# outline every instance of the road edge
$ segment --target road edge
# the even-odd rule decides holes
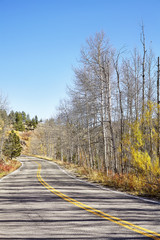
[[[114,190],[108,187],[104,187],[97,183],[92,183],[88,180],[81,179],[73,173],[72,173],[73,175],[70,174],[68,170],[64,167],[61,166],[57,163],[53,161],[55,160],[50,160],[44,157],[38,156],[32,156],[34,155],[28,157],[30,157],[39,158],[37,159],[45,160],[55,165],[67,175],[72,178],[78,180],[76,181],[80,181],[88,185],[89,185],[93,186],[102,190],[109,191],[123,195],[139,200],[150,203],[155,204],[156,204],[160,205],[160,201],[156,200],[149,199],[144,197],[137,196],[129,193],[118,191],[120,190]]]

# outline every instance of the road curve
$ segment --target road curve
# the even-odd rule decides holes
[[[22,167],[15,172],[4,178],[0,182],[0,239],[17,240],[28,240],[71,239],[96,239],[125,240],[140,239],[144,240],[151,239],[160,240],[160,204],[153,202],[149,202],[134,198],[128,195],[107,189],[102,189],[73,177],[53,163],[45,160],[31,157],[20,157],[19,159],[22,163]]]

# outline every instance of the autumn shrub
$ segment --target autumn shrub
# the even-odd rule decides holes
[[[85,167],[79,166],[76,167],[76,173],[77,171],[78,175],[85,177],[87,177],[88,175],[88,178],[90,174],[90,170]],[[74,166],[74,168],[75,168],[75,167]]]
[[[0,177],[2,177],[14,171],[18,168],[20,167],[21,163],[19,161],[15,160],[8,160],[10,161],[2,162],[1,160],[0,165]]]
[[[32,131],[28,131],[26,132],[22,132],[21,135],[21,139],[25,141],[28,141],[32,134]]]
[[[142,175],[140,176],[138,176],[132,173],[133,174],[117,174],[119,173],[114,174],[111,172],[109,172],[108,177],[106,174],[99,171],[90,169],[90,171],[82,167],[79,167],[77,171],[79,175],[81,175],[86,176],[89,180],[102,184],[102,185],[123,191],[124,191],[139,195],[155,196],[159,196],[160,188],[160,180],[159,178],[158,183],[154,184],[155,183],[150,184],[147,182],[146,177]]]
[[[132,173],[126,173],[120,174],[118,173],[114,174],[110,169],[108,172],[108,176],[106,173],[96,169],[91,169],[84,165],[80,166],[76,164],[67,162],[63,162],[59,160],[52,160],[62,166],[66,167],[65,168],[70,170],[82,177],[92,181],[92,182],[96,182],[103,185],[104,186],[109,187],[137,195],[145,196],[149,197],[155,197],[160,200],[160,177],[156,178],[158,177],[152,176],[152,182],[149,182],[148,178],[148,175],[145,175],[132,171]],[[47,159],[50,160],[52,159]]]

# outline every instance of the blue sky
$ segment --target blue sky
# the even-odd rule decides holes
[[[72,66],[75,66],[80,55],[80,50],[89,36],[103,30],[113,46],[118,49],[124,46],[131,52],[135,46],[141,48],[140,39],[140,26],[143,20],[147,42],[148,46],[152,40],[152,46],[156,56],[160,56],[160,0],[0,0],[0,89],[3,94],[8,96],[10,108],[16,111],[24,111],[32,116],[36,115],[40,118],[44,119],[53,116],[56,112],[56,108],[59,104],[60,99],[65,98],[66,92],[66,85],[71,85],[74,77]]]

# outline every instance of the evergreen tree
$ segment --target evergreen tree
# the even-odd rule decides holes
[[[34,130],[36,128],[37,124],[36,125],[36,120],[33,118],[31,122],[31,124]]]
[[[8,137],[5,141],[3,147],[3,154],[11,159],[14,157],[18,157],[21,154],[22,148],[20,141],[19,135],[18,137],[15,132],[12,130]]]
[[[17,112],[15,114],[15,120],[14,129],[18,131],[24,131],[25,129],[23,122],[23,118],[21,113]]]
[[[26,122],[25,122],[27,126],[28,131],[29,130],[31,126],[31,125],[30,121],[31,123],[30,116],[28,113],[26,117]]]
[[[28,121],[30,121],[30,116],[31,115],[27,114],[26,119]]]
[[[26,114],[23,110],[22,112],[22,118],[25,123],[26,120]]]
[[[9,122],[12,124],[16,123],[15,122],[15,114],[13,110],[9,113],[9,117],[8,115],[9,119]]]
[[[35,118],[36,126],[38,123],[38,118],[36,114]]]

